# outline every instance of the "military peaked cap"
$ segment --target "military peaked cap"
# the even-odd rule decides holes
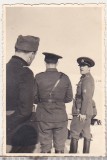
[[[86,66],[92,67],[96,64],[95,63],[91,58],[85,57],[79,57],[77,60],[77,64],[78,62],[79,66],[83,66],[88,65]]]
[[[39,37],[29,36],[31,35],[25,36],[19,35],[16,42],[15,47],[17,49],[24,51],[32,52],[36,52],[38,49],[39,43],[39,39],[40,41]]]
[[[45,62],[48,63],[55,63],[53,64],[57,63],[58,59],[61,59],[62,57],[58,55],[51,53],[44,52],[41,54],[45,55]]]

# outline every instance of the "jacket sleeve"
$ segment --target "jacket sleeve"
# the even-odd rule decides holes
[[[38,104],[39,100],[39,90],[37,80],[37,75],[35,76],[34,85],[34,103],[37,104]]]
[[[34,79],[33,72],[27,67],[23,67],[23,69],[20,76],[19,91],[19,106],[18,104],[19,108],[20,114],[24,116],[27,116],[31,114],[33,106],[34,95],[33,91],[34,87]]]
[[[88,115],[92,114],[91,111],[92,113],[91,109],[92,111],[92,100],[94,89],[94,84],[91,79],[87,79],[83,82],[82,87],[82,103],[81,110],[81,114],[85,115],[90,114]]]
[[[73,94],[71,82],[70,81],[68,77],[68,85],[65,97],[65,101],[63,102],[67,103],[71,102],[73,98]]]

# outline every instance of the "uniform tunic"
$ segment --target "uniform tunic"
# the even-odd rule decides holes
[[[16,56],[13,56],[9,62],[7,63],[6,70],[6,108],[7,114],[6,118],[7,138],[7,144],[12,144],[11,140],[12,136],[16,129],[17,128],[21,125],[31,116],[33,104],[34,97],[33,93],[34,85],[34,77],[32,72],[27,66],[28,64],[22,59]]]
[[[91,137],[90,132],[90,127],[91,119],[93,115],[93,100],[92,100],[94,92],[94,80],[91,74],[89,73],[85,74],[87,75],[82,75],[77,87],[77,92],[75,98],[75,99],[72,110],[73,118],[72,122],[71,123],[71,137],[78,139],[79,139],[79,134],[80,136],[81,131],[83,131],[84,137],[88,139],[92,138]],[[83,115],[86,115],[87,118],[86,118],[85,122],[81,122],[77,116],[79,113]]]
[[[59,78],[62,73],[58,72],[57,69],[53,68],[55,69],[48,69],[44,72],[40,73],[35,76],[35,102],[37,105],[36,116],[39,126],[38,125],[39,129],[40,142],[42,147],[42,151],[45,152],[49,151],[51,148],[52,144],[52,133],[54,137],[54,145],[57,150],[64,150],[64,146],[67,134],[67,116],[66,112],[65,103],[71,102],[73,97],[71,83],[67,75],[63,74],[59,83],[53,92],[51,98],[53,101],[52,103],[48,102],[48,101],[50,98],[50,96],[49,95],[56,82]],[[56,127],[56,131],[55,129]]]

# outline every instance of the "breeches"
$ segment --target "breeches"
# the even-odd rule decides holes
[[[68,130],[67,129],[67,125],[68,121],[64,121],[66,122],[49,123],[45,122],[38,122],[39,139],[41,145],[41,149],[43,153],[45,153],[51,150],[52,146],[52,141],[53,139],[53,144],[56,150],[60,151],[64,150],[65,144],[65,142],[67,138],[67,134]]]
[[[83,137],[90,140],[91,139],[90,128],[91,119],[89,118],[88,118],[83,122],[79,120],[79,117],[75,117],[77,116],[73,117],[73,120],[72,120],[70,128],[71,132],[71,138],[79,139],[80,133],[83,133]]]

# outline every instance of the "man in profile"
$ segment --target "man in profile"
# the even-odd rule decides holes
[[[41,153],[51,153],[52,145],[52,140],[53,142],[53,146],[55,149],[55,153],[64,153],[65,142],[67,138],[67,132],[68,134],[67,126],[68,120],[65,105],[65,103],[71,102],[73,97],[71,83],[68,76],[61,72],[58,72],[57,67],[56,69],[58,60],[59,59],[63,58],[62,57],[58,55],[51,53],[44,52],[43,54],[45,55],[46,71],[40,73],[35,76],[35,102],[37,105],[36,116],[38,123],[39,139],[41,146]]]
[[[95,88],[94,84],[94,80],[90,72],[90,68],[94,66],[95,64],[95,62],[91,59],[87,57],[81,57],[77,59],[77,63],[79,64],[80,68],[80,72],[82,76],[81,77],[79,82],[77,86],[77,89],[75,99],[73,105],[72,112],[73,118],[71,124],[71,140],[70,149],[69,153],[77,153],[78,146],[78,142],[80,134],[81,132],[84,138],[83,153],[89,153],[90,147],[91,136],[90,129],[91,120],[93,115],[93,100],[94,88]]]
[[[21,138],[23,137],[27,137],[26,135],[24,136],[19,133],[24,133],[24,131],[21,131],[20,127],[31,117],[34,97],[34,91],[33,93],[34,85],[34,79],[33,72],[28,68],[34,59],[39,45],[39,38],[37,37],[32,36],[28,35],[29,36],[24,36],[20,35],[17,39],[15,46],[15,54],[6,65],[6,138],[7,144],[11,145],[13,146],[11,152],[10,150],[11,153],[26,152],[30,152],[29,148],[24,150],[26,151],[20,151],[24,149],[21,148],[27,147],[27,142],[26,144],[27,138],[25,139]],[[26,127],[22,127],[22,129],[23,130],[27,130]],[[37,139],[34,139],[34,144],[36,140]],[[28,144],[32,145],[29,141]],[[32,134],[35,131],[31,131]],[[16,136],[17,134],[18,131],[18,137]],[[19,140],[17,144],[17,139]]]

